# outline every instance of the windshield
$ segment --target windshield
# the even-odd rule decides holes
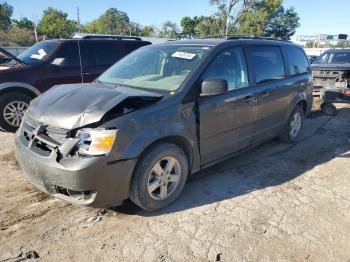
[[[50,55],[53,50],[57,47],[58,43],[54,42],[43,41],[34,45],[26,50],[17,57],[25,63],[30,65],[43,63],[47,57],[48,56]]]
[[[318,63],[337,64],[350,63],[350,52],[327,52],[319,57],[317,61]]]
[[[178,89],[188,75],[206,54],[210,48],[206,46],[166,45],[168,46],[156,45],[142,48],[130,54],[115,64],[98,78],[98,82],[110,84],[119,84],[148,89],[157,89],[165,91],[173,91]]]

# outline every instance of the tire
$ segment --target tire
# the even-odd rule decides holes
[[[282,133],[279,137],[279,139],[283,142],[290,143],[294,143],[298,138],[301,132],[304,120],[304,112],[301,106],[297,105],[292,112],[284,129]],[[292,132],[293,124],[296,116],[297,114],[300,118],[300,124],[297,132]]]
[[[130,187],[130,199],[138,206],[147,211],[155,211],[163,208],[175,201],[183,190],[186,182],[189,170],[187,157],[183,150],[174,144],[169,143],[157,144],[149,150],[144,155],[139,161],[134,172]],[[169,173],[165,173],[167,165],[171,166],[172,162],[174,164]],[[163,193],[167,191],[168,195],[165,199]],[[174,174],[179,173],[179,178]],[[160,172],[163,175],[159,176]],[[167,190],[160,190],[166,188]]]
[[[333,104],[329,103],[325,104],[324,103],[321,107],[322,110],[324,114],[325,114],[329,116],[335,116],[337,114],[337,110],[336,108]]]
[[[0,129],[6,132],[14,132],[18,129],[22,119],[23,115],[29,104],[32,99],[33,98],[25,94],[14,92],[6,93],[0,96]],[[15,115],[14,118],[10,118],[12,113]],[[14,108],[18,110],[14,114],[13,112]],[[7,119],[4,117],[7,116]]]

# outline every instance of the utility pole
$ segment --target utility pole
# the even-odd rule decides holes
[[[37,31],[37,27],[35,22],[33,22],[34,32],[36,44],[38,41],[38,36]]]
[[[230,0],[227,0],[227,4],[226,17],[226,22],[225,35],[226,39],[228,37],[228,33],[229,21],[229,10]]]
[[[77,29],[79,33],[81,32],[80,17],[79,6],[77,6]]]

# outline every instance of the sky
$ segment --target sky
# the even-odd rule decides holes
[[[212,15],[215,11],[215,7],[209,5],[209,0],[97,0],[4,0],[15,8],[13,18],[27,17],[31,19],[39,20],[44,9],[51,6],[68,13],[70,19],[76,19],[76,6],[79,5],[81,21],[84,23],[92,20],[96,18],[109,8],[113,7],[126,12],[132,21],[145,25],[151,25],[160,26],[165,20],[170,20],[180,25],[181,18],[185,16]],[[310,35],[323,33],[327,34],[350,33],[350,5],[349,0],[284,0],[283,6],[288,7],[293,6],[299,14],[301,26],[297,30],[296,35]]]

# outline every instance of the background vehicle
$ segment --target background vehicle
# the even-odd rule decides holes
[[[304,117],[310,112],[312,105],[312,80],[308,60],[302,48],[289,42],[247,38],[231,38],[226,40],[193,40],[175,41],[144,47],[128,55],[110,68],[88,87],[80,85],[64,85],[55,87],[32,102],[16,136],[16,156],[25,174],[34,185],[44,191],[76,204],[98,207],[117,205],[128,198],[145,210],[156,210],[167,206],[179,196],[184,187],[188,175],[219,162],[257,144],[278,136],[285,142],[294,142],[299,137]]]
[[[137,37],[77,34],[70,39],[49,40],[40,42],[25,51],[16,58],[4,50],[0,49],[2,56],[7,63],[1,65],[0,76],[0,129],[12,132],[16,131],[19,126],[24,113],[32,99],[57,84],[82,83],[87,83],[92,81],[111,65],[127,54],[142,46],[150,44],[150,42],[144,41]],[[12,57],[11,61],[7,60],[10,55]]]
[[[350,49],[330,49],[323,53],[311,66],[312,71],[313,75],[314,91],[314,95],[319,95],[322,88],[345,88],[350,87]]]
[[[310,64],[314,63],[314,61],[319,57],[314,55],[313,55],[309,55],[307,56]]]

